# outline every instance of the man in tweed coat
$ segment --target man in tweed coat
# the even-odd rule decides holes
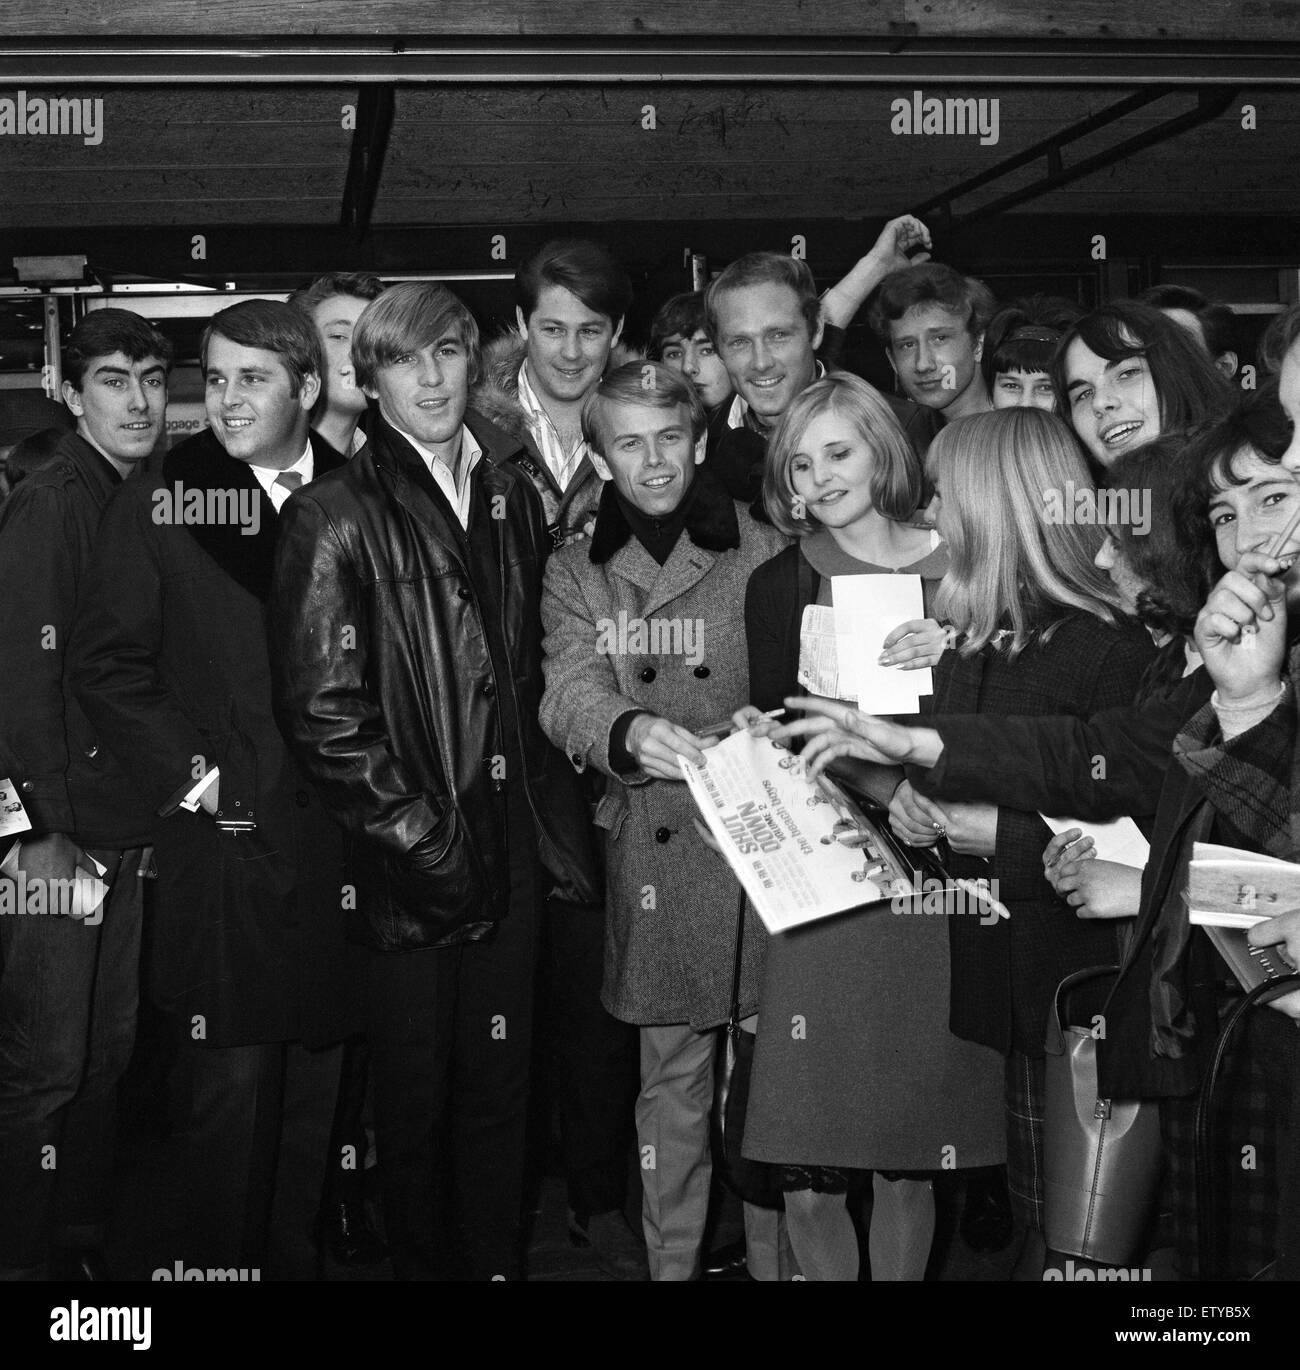
[[[652,1279],[681,1280],[696,1277],[710,1187],[709,1124],[715,1027],[728,1016],[737,921],[737,883],[721,860],[698,840],[692,820],[696,812],[675,757],[699,761],[716,739],[703,735],[749,700],[743,616],[744,588],[753,569],[785,546],[782,535],[753,521],[704,468],[705,414],[694,387],[663,365],[632,362],[608,375],[583,408],[583,429],[604,487],[592,540],[557,550],[547,565],[542,604],[546,685],[541,707],[541,726],[581,772],[591,765],[608,777],[595,819],[607,836],[607,931],[603,1001],[612,1014],[641,1028],[641,1090],[636,1109],[644,1195],[643,1218]],[[751,924],[741,988],[742,1011],[754,1012],[763,934]]]

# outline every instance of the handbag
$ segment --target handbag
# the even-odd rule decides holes
[[[720,1032],[715,1063],[715,1084],[712,1114],[712,1154],[715,1171],[727,1189],[745,1202],[768,1208],[783,1208],[783,1197],[775,1182],[775,1167],[769,1163],[750,1160],[742,1155],[744,1125],[756,1039],[755,1035],[740,1026],[740,992],[746,897],[742,887],[739,894],[732,991],[728,1021]]]
[[[1055,994],[1047,1028],[1045,1070],[1044,1168],[1046,1245],[1052,1250],[1109,1266],[1127,1267],[1137,1252],[1155,1205],[1163,1160],[1157,1100],[1129,1101],[1100,1098],[1098,1094],[1096,1039],[1090,1027],[1067,1025],[1067,997],[1076,987],[1118,973],[1116,965],[1080,970],[1062,980]]]
[[[1213,1196],[1213,1160],[1215,1152],[1215,1139],[1213,1123],[1213,1099],[1226,1052],[1239,1022],[1258,1004],[1300,987],[1300,974],[1291,974],[1267,980],[1248,992],[1232,1011],[1222,1029],[1210,1064],[1198,1093],[1194,1119],[1194,1162],[1197,1217],[1198,1279],[1215,1280],[1229,1278],[1221,1269],[1220,1254],[1223,1248],[1223,1235],[1220,1230],[1220,1215]]]

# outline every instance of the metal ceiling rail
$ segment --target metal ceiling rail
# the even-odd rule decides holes
[[[1077,139],[1080,125],[1038,145],[1035,151],[1048,157],[1048,173],[1044,177],[984,204],[954,220],[955,224],[966,225],[1001,214],[1016,206],[1046,194],[1222,115],[1238,93],[1229,88],[1201,91],[1195,108],[1143,131],[1123,141],[1067,167],[1062,164],[1060,145],[1068,135]],[[971,181],[983,184],[1022,165],[1029,158],[1027,152]],[[938,200],[945,201],[972,184],[968,182]]]
[[[395,113],[395,88],[388,86],[363,86],[360,91],[356,111],[356,121],[342,203],[341,224],[361,237],[367,232],[377,196]]]
[[[1300,43],[1165,42],[1034,40],[809,39],[629,38],[431,39],[419,37],[310,39],[295,36],[237,43],[160,37],[122,40],[0,38],[0,85],[350,83],[614,83],[695,82],[1026,85],[1248,85],[1254,87],[1300,85]]]

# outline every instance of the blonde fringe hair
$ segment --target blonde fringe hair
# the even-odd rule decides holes
[[[793,511],[805,503],[794,490],[791,467],[809,424],[826,412],[833,413],[848,421],[870,449],[873,460],[870,481],[871,505],[886,518],[905,522],[915,518],[923,486],[923,470],[909,439],[881,394],[866,382],[851,374],[835,372],[805,388],[791,403],[770,438],[764,464],[762,491],[764,506],[774,525],[788,536],[801,537],[823,526],[812,516],[796,517]]]
[[[1012,659],[1034,640],[1047,641],[1068,610],[1085,611],[1111,625],[1121,624],[1120,602],[1109,577],[1093,563],[1106,531],[1094,523],[1052,522],[1048,520],[1048,492],[1057,492],[1056,509],[1075,507],[1066,491],[1090,488],[1094,482],[1071,431],[1060,418],[1036,408],[1009,408],[964,418],[942,429],[930,447],[926,465],[942,499],[950,566],[936,593],[935,614],[963,634],[960,655],[972,656],[1008,628],[1011,636],[998,642]]]

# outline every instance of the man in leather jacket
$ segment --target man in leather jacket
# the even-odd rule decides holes
[[[388,1237],[398,1278],[512,1278],[516,1276],[538,907],[557,883],[572,900],[595,901],[587,818],[573,775],[536,724],[541,685],[539,594],[548,547],[540,500],[510,459],[518,443],[465,406],[480,363],[477,325],[462,303],[442,286],[419,282],[395,286],[373,302],[357,322],[352,343],[358,382],[380,407],[369,441],[351,463],[292,502],[278,548],[271,626],[274,684],[280,725],[332,814],[354,840],[357,882],[353,935],[367,946],[365,985],[376,1094],[376,1125]]]

